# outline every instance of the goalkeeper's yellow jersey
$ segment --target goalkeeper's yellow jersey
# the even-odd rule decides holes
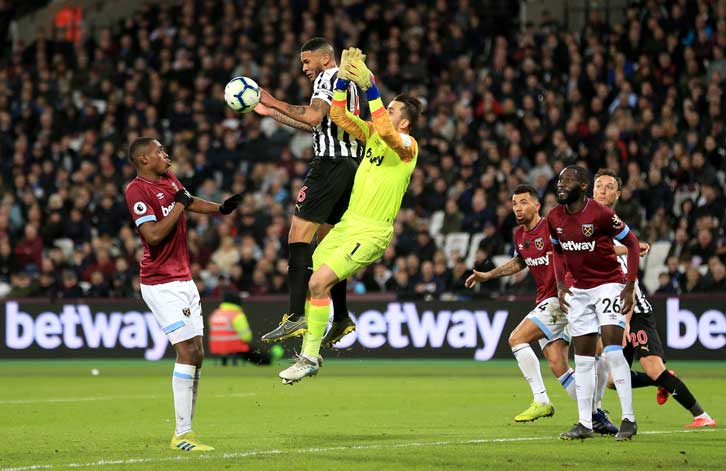
[[[392,224],[399,210],[418,158],[418,147],[414,138],[406,134],[399,133],[394,130],[385,108],[379,98],[370,102],[373,122],[367,122],[350,113],[345,106],[345,91],[336,91],[331,110],[331,119],[358,140],[366,143],[364,154],[357,170],[350,200],[346,214],[360,217],[376,222]]]

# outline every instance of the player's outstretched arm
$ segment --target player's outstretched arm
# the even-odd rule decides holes
[[[193,201],[188,207],[189,211],[206,214],[211,214],[220,213],[224,215],[228,215],[235,210],[243,198],[241,194],[236,194],[225,200],[222,204],[207,201],[197,197],[193,197]]]
[[[639,242],[640,257],[644,257],[649,252],[650,248],[650,244],[643,242]],[[627,255],[628,249],[624,246],[616,245],[614,249],[616,256]]]
[[[330,105],[321,99],[313,99],[309,106],[298,106],[289,104],[272,96],[267,90],[260,88],[260,103],[267,107],[272,109],[293,120],[312,127],[318,126],[327,115],[330,109]]]
[[[193,198],[186,189],[180,189],[175,195],[175,204],[168,215],[159,221],[154,220],[142,223],[138,228],[145,241],[152,246],[156,246],[164,240],[174,228],[177,222],[187,207],[192,204]]]
[[[515,274],[524,269],[527,266],[521,256],[517,255],[512,259],[491,271],[485,272],[474,270],[472,275],[468,277],[464,285],[472,289],[476,284],[477,282],[482,283],[498,278]]]
[[[262,116],[267,116],[272,118],[276,121],[288,126],[305,131],[312,131],[312,126],[288,117],[278,111],[266,106],[259,102],[254,109],[256,113]]]
[[[372,117],[374,127],[383,140],[390,148],[394,150],[401,160],[406,161],[412,160],[416,155],[418,151],[416,141],[411,136],[405,135],[401,135],[394,127],[380,97],[380,93],[375,83],[375,78],[365,64],[364,59],[365,58],[359,50],[355,49],[355,56],[351,60],[346,72],[351,78],[361,89],[365,91]]]

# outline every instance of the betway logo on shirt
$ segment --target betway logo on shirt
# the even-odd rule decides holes
[[[356,316],[351,315],[356,322],[356,330],[335,344],[335,348],[346,349],[357,343],[368,349],[376,349],[387,345],[394,349],[413,348],[441,348],[445,344],[450,348],[475,348],[474,359],[482,361],[491,359],[495,352],[508,316],[508,310],[498,310],[491,315],[485,310],[472,311],[463,309],[453,311],[443,310],[437,312],[427,310],[419,314],[415,303],[389,303],[385,312],[374,310],[367,310]]]
[[[62,347],[75,350],[83,348],[98,349],[112,349],[118,346],[129,349],[144,349],[144,357],[148,360],[157,360],[162,358],[168,345],[168,340],[152,313],[135,311],[106,313],[102,312],[92,313],[87,304],[65,304],[61,312],[43,312],[34,318],[30,314],[20,311],[18,303],[14,301],[7,301],[5,308],[6,315],[5,324],[5,342],[8,349],[21,350],[34,346],[47,350],[54,350]]]
[[[563,250],[574,251],[587,251],[592,252],[594,251],[596,242],[595,241],[583,242],[565,241],[560,243]]]
[[[543,256],[534,258],[528,257],[524,259],[526,265],[530,267],[534,266],[538,266],[549,265],[549,257],[550,256],[547,255]]]
[[[168,206],[161,206],[163,216],[165,217],[168,216],[171,211],[175,205],[175,202],[173,202]]]

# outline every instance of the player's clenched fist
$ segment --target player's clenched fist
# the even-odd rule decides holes
[[[234,195],[227,199],[220,205],[219,212],[224,215],[228,215],[235,210],[242,200],[242,195],[238,193]]]
[[[174,201],[183,205],[185,208],[190,206],[193,200],[192,195],[185,189],[180,189],[175,194]]]

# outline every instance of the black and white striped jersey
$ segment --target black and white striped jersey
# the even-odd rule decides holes
[[[347,133],[332,122],[329,116],[325,116],[319,125],[313,128],[313,149],[315,157],[333,159],[344,157],[349,157],[359,161],[363,151],[363,146]],[[337,78],[338,67],[323,70],[314,81],[313,93],[310,101],[311,105],[314,99],[320,99],[331,105],[335,83]],[[358,89],[351,80],[348,90],[347,99],[348,99],[347,108],[353,115],[359,115],[360,111]]]
[[[636,279],[634,291],[635,295],[633,310],[633,315],[644,315],[652,312],[652,307],[639,286],[639,280]],[[627,259],[627,255],[621,255],[617,257],[624,273],[628,273]],[[614,245],[619,246],[624,246],[618,241],[613,239]]]

